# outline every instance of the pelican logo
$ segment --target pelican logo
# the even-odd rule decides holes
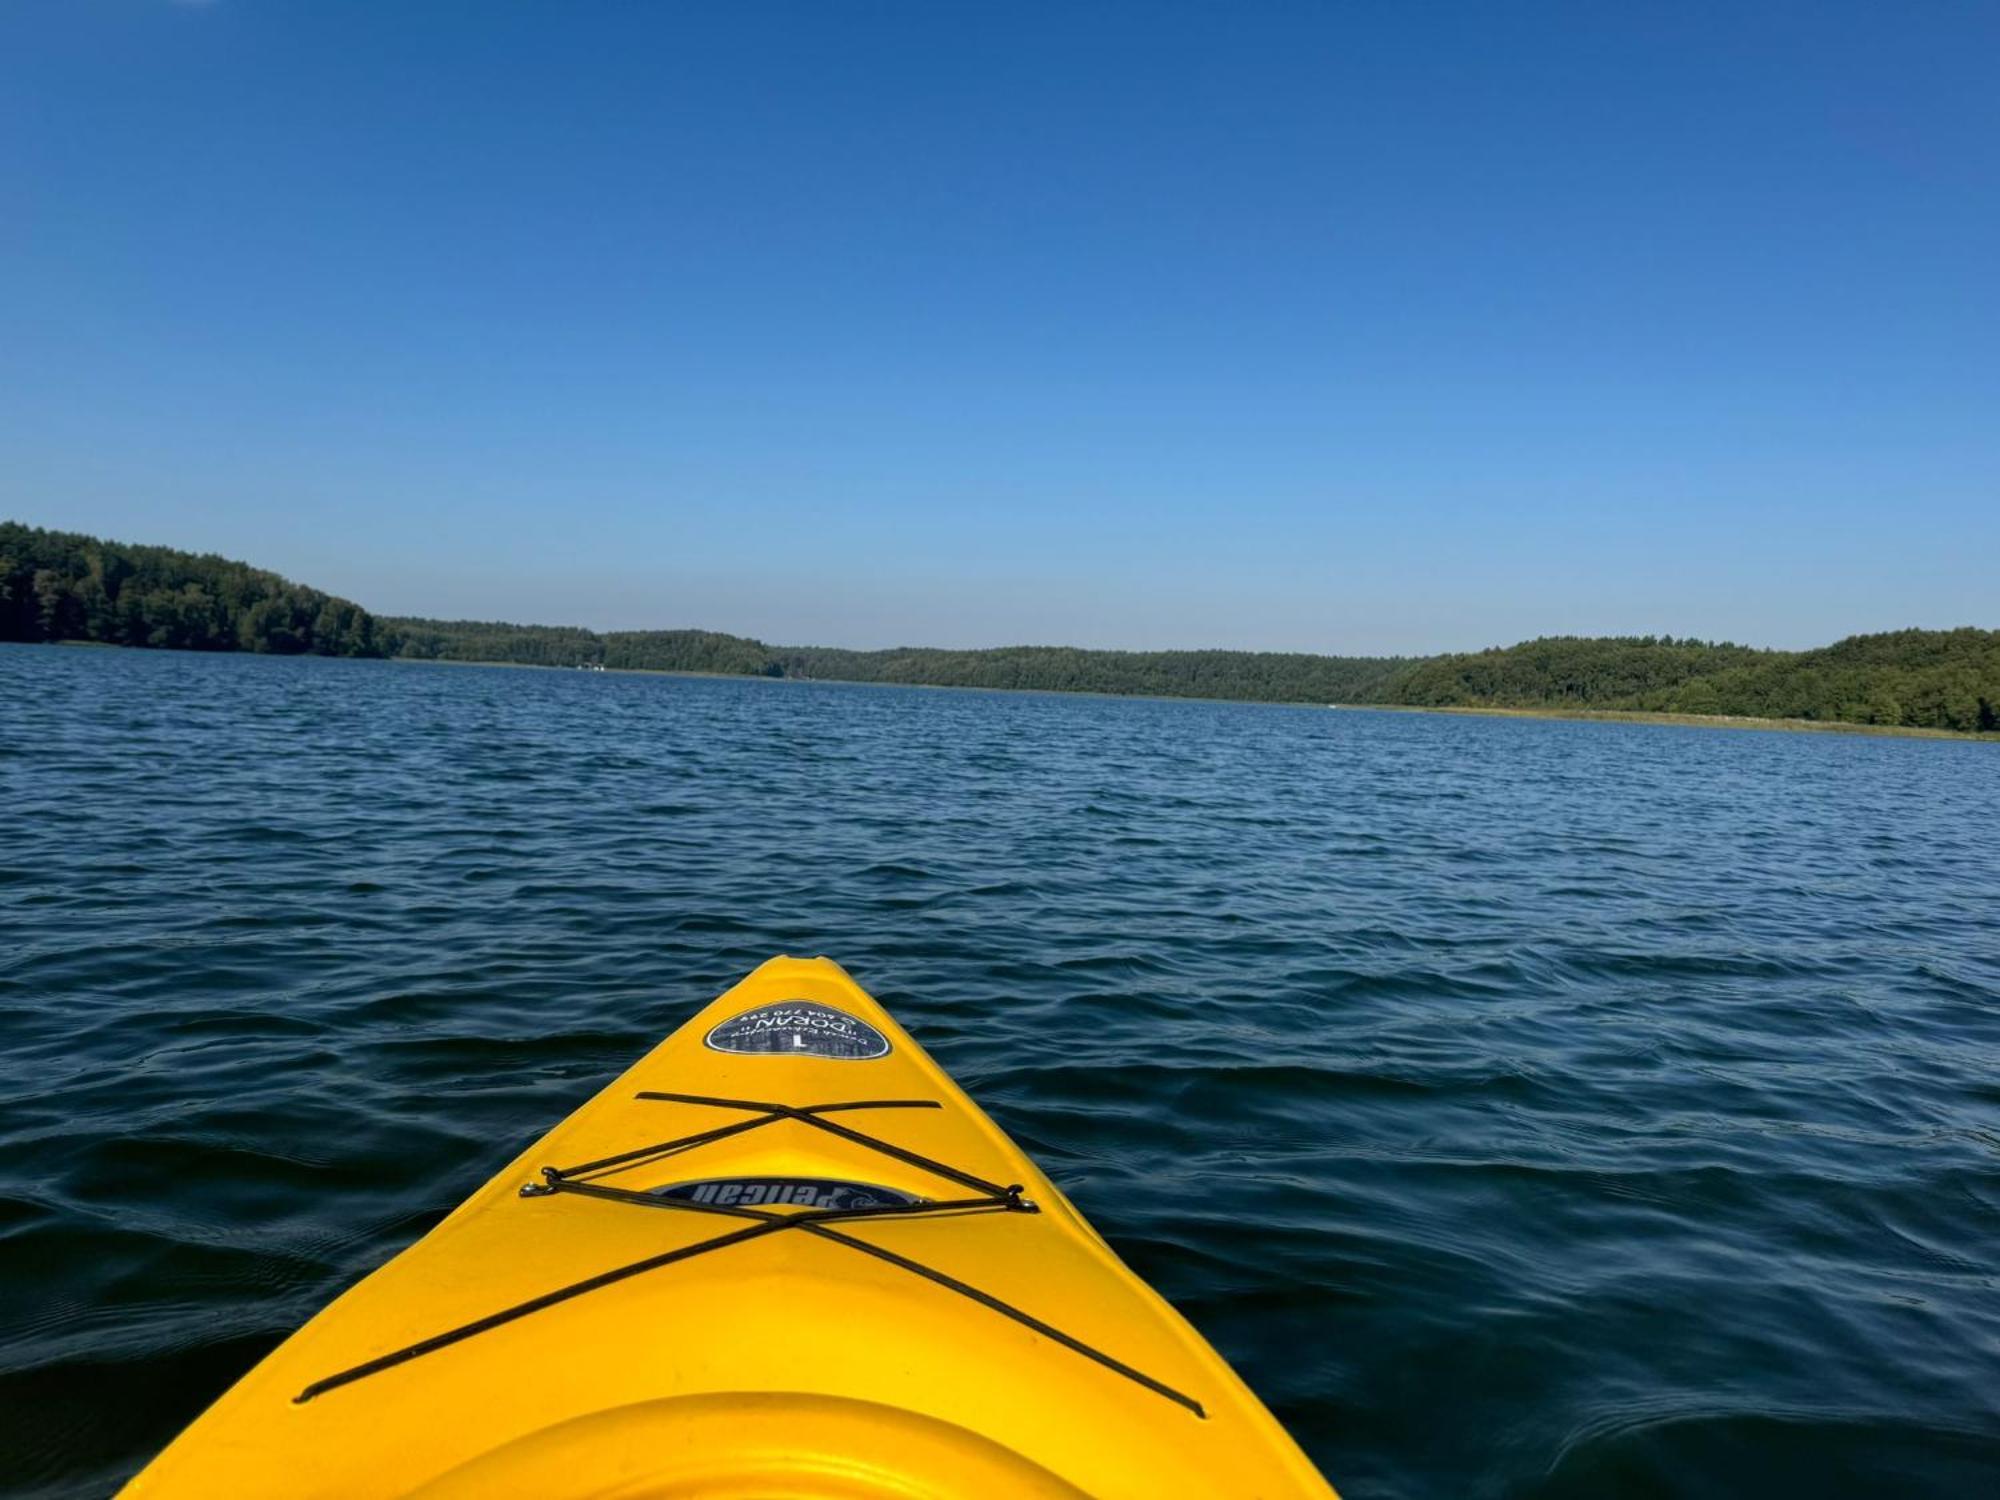
[[[812,1209],[836,1209],[840,1210],[905,1206],[926,1201],[914,1195],[879,1185],[834,1179],[791,1177],[748,1178],[709,1179],[675,1184],[651,1190],[653,1196],[717,1207],[797,1206]]]
[[[891,1051],[889,1041],[873,1026],[840,1010],[814,1002],[793,999],[759,1007],[718,1023],[705,1037],[707,1047],[726,1053],[812,1057],[864,1061],[885,1056]]]

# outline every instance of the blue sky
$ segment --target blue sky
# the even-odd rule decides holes
[[[1901,625],[2000,624],[2000,6],[1963,4],[960,4],[312,3],[308,0],[15,0],[0,10],[0,516],[241,556],[387,611],[623,626],[700,624],[781,642],[1225,646],[1365,652],[1471,648],[1545,633],[1674,632],[1795,646]]]

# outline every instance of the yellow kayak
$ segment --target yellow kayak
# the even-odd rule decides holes
[[[330,1304],[240,1380],[129,1484],[128,1497],[365,1496],[720,1497],[1329,1497],[1333,1492],[1268,1411],[1201,1336],[1120,1261],[1060,1192],[873,1000],[832,961],[777,958],[759,967],[494,1177],[429,1234]]]

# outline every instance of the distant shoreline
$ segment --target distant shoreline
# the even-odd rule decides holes
[[[1424,656],[1366,657],[1231,649],[1115,650],[1039,644],[981,648],[788,646],[697,628],[597,632],[584,627],[385,616],[241,562],[0,522],[0,639],[33,643],[82,640],[145,648],[440,660],[475,663],[1164,699],[1420,709],[1698,727],[1879,734],[1924,738],[2000,739],[2000,631],[1967,626],[1860,633],[1808,650],[1778,650],[1674,636],[1545,636],[1508,646]]]
[[[644,668],[602,667],[602,675],[629,675],[771,683],[900,688],[934,692],[1002,693],[1149,702],[1227,704],[1256,708],[1303,708],[1323,711],[1454,715],[1587,722],[1615,722],[1645,725],[1795,733],[1827,733],[2000,744],[2000,735],[1913,726],[1884,726],[1841,721],[1688,714],[1656,711],[1544,707],[1437,706],[1384,704],[1330,704],[1157,694],[1131,694],[1040,688],[1021,688],[891,682],[835,678],[763,677],[732,673]],[[384,659],[403,665],[457,668],[499,668],[574,673],[578,668],[530,663],[397,657]]]
[[[1607,722],[1738,731],[1839,734],[2000,744],[2000,734],[1916,726],[1894,726],[1833,720],[1692,714],[1645,710],[1368,703],[1326,704],[1300,700],[1268,700],[1169,694],[1122,693],[1054,688],[915,683],[829,677],[776,677],[683,669],[604,667],[596,670],[606,675],[650,676],[746,682],[901,688],[935,692],[1001,693],[1148,702],[1228,704],[1250,707],[1319,709],[1325,711],[1448,715],[1586,722]],[[395,656],[372,658],[400,666],[541,671],[569,674],[579,671],[577,667],[539,663]],[[110,642],[64,641],[45,643],[62,647],[157,652],[163,648],[132,647]],[[213,656],[215,651],[191,651],[186,654]],[[223,653],[250,657],[258,653]]]

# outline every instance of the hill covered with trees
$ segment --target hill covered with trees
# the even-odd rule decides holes
[[[1850,637],[1825,648],[1788,653],[1669,638],[1548,638],[1479,653],[1435,657],[1416,663],[1389,683],[1383,702],[1423,706],[1614,709],[1948,729],[1967,732],[2000,732],[2000,632],[1965,628],[1953,630],[1910,630]]]
[[[162,547],[129,545],[0,521],[0,640],[37,642],[84,641],[131,646],[355,656],[383,655],[372,616],[358,605],[239,562]]]
[[[2000,733],[2000,630],[1910,630],[1855,636],[1816,650],[1789,652],[1671,637],[1549,637],[1502,648],[1424,658],[1377,658],[1215,650],[1136,652],[1041,646],[964,650],[907,647],[873,651],[768,644],[748,638],[694,629],[598,632],[584,628],[386,617],[240,562],[0,522],[0,640],[323,654],[968,687],[1386,706],[1645,711]]]
[[[1635,705],[1639,699],[1666,693],[1705,675],[1750,665],[1777,654],[1729,644],[1667,638],[1599,638],[1553,637],[1475,653],[1440,656],[1416,662],[1394,681],[1394,702],[1416,706],[1488,706],[1537,707]]]

